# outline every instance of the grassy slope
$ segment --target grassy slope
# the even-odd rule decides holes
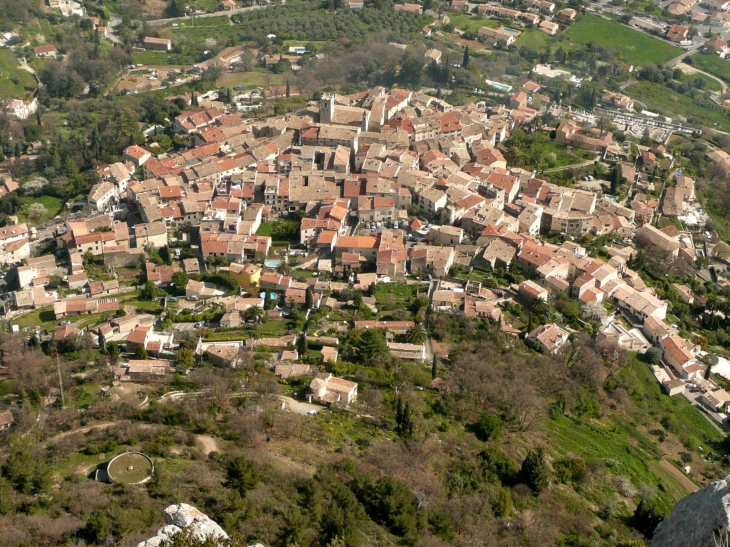
[[[682,396],[670,397],[664,394],[648,366],[634,358],[617,376],[623,383],[630,397],[646,414],[633,416],[614,411],[600,419],[571,416],[548,421],[549,443],[553,450],[562,455],[571,454],[581,455],[587,461],[599,459],[613,475],[628,477],[634,485],[649,484],[656,486],[660,495],[668,502],[675,501],[688,493],[684,487],[660,465],[666,447],[659,444],[656,438],[648,434],[648,430],[661,429],[658,421],[667,416],[671,422],[671,434],[696,450],[700,445],[708,452],[713,444],[722,440],[718,431]],[[657,422],[644,423],[647,415]],[[695,452],[697,460],[701,456]]]
[[[621,25],[593,15],[587,15],[571,26],[565,33],[571,40],[584,44],[595,43],[612,47],[623,54],[627,62],[636,65],[643,65],[649,63],[661,64],[681,54],[682,50]]]
[[[19,64],[10,50],[3,47],[0,51],[0,97],[7,98],[23,98],[28,91],[32,91],[35,87],[35,80],[32,75],[19,67]],[[16,85],[12,80],[13,76],[19,80]]]

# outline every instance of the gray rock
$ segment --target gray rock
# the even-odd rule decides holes
[[[198,538],[202,540],[211,537],[218,537],[226,540],[229,536],[219,525],[197,509],[187,504],[169,505],[164,511],[164,520],[166,525],[159,529],[155,536],[139,544],[138,547],[158,547],[165,540],[170,538],[184,528],[190,527]]]
[[[690,494],[679,501],[672,510],[668,518],[657,526],[651,547],[717,547],[712,533],[730,527],[730,477],[726,477]]]

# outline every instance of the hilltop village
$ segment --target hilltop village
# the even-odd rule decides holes
[[[650,223],[655,214],[681,218],[698,208],[693,180],[676,170],[661,202],[641,192],[654,187],[649,177],[659,161],[670,170],[673,160],[662,146],[638,148],[638,157],[612,140],[611,133],[564,120],[555,129],[536,127],[526,92],[514,93],[510,108],[453,107],[443,100],[404,89],[377,88],[349,96],[329,94],[296,113],[259,121],[228,113],[223,103],[210,98],[172,120],[176,132],[187,137],[188,148],[157,155],[153,147],[130,146],[124,150],[124,161],[96,168],[100,179],[89,194],[90,218],[67,219],[46,236],[58,251],[31,258],[32,233],[24,223],[2,229],[1,259],[16,274],[18,288],[3,297],[7,317],[52,306],[54,319],[64,322],[49,334],[55,343],[90,335],[96,345],[116,341],[130,354],[146,357],[114,372],[122,380],[146,372],[163,375],[172,368],[171,356],[177,346],[173,330],[159,321],[176,313],[192,317],[213,310],[207,328],[235,329],[265,313],[275,320],[295,308],[337,310],[351,301],[352,288],[371,294],[376,284],[415,284],[434,310],[445,310],[488,319],[510,336],[525,336],[528,343],[545,352],[558,353],[576,331],[591,327],[584,321],[538,321],[556,298],[579,303],[584,319],[596,321],[596,335],[608,348],[644,352],[653,346],[663,351],[663,360],[655,365],[655,375],[672,395],[704,377],[705,366],[699,359],[700,346],[667,320],[668,306],[632,267],[641,255],[702,277],[710,274],[697,266],[707,251],[692,232],[669,225],[660,229]],[[557,141],[589,152],[637,192],[618,202],[607,185],[588,178],[567,186],[552,184],[506,160],[514,150],[516,134],[549,131]],[[390,351],[401,358],[429,363],[435,354],[428,340],[394,341],[393,335],[406,335],[416,327],[412,320],[381,320],[374,298],[368,300],[370,318],[326,325],[322,330],[340,335],[343,328],[388,330]],[[199,358],[235,367],[243,348],[281,348],[282,362],[297,363],[297,331],[283,336],[214,342],[200,339],[195,349]],[[162,319],[123,305],[116,295],[133,289],[128,272],[138,268],[150,300],[156,293],[166,306]],[[711,383],[701,401],[716,412],[730,399],[726,391]],[[323,362],[338,360],[337,339],[332,337],[322,350]],[[687,285],[674,285],[685,302],[695,298]],[[268,227],[289,229],[284,245]],[[286,370],[304,375],[311,371],[308,366]],[[80,314],[97,318],[74,326]],[[114,220],[124,210],[126,221]]]

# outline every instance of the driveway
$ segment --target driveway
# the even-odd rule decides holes
[[[292,412],[304,415],[311,411],[315,411],[317,412],[322,411],[325,407],[305,402],[301,402],[294,399],[290,397],[281,396],[276,397],[282,402],[285,407]]]

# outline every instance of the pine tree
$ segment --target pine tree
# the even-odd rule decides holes
[[[464,54],[462,66],[465,70],[469,68],[469,64],[470,56],[469,49],[468,45],[465,49]]]

